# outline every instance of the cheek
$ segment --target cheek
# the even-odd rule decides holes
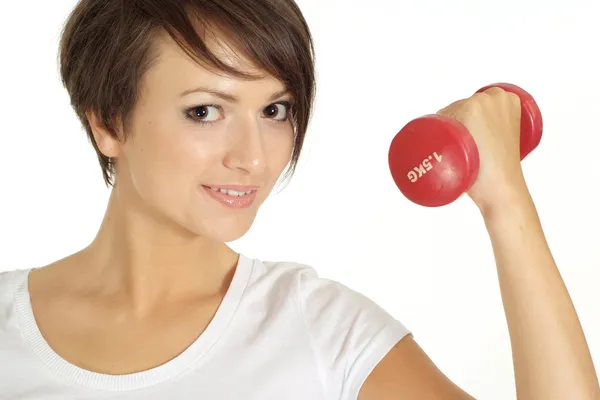
[[[280,174],[289,162],[290,161],[294,145],[294,132],[292,127],[288,127],[290,128],[269,134],[266,145],[266,155],[269,168],[274,174]]]
[[[199,177],[216,162],[215,143],[206,143],[211,140],[182,123],[160,123],[156,122],[146,124],[145,129],[136,131],[136,139],[130,149],[130,172],[133,183],[143,197],[154,198],[153,202],[168,204],[186,202],[194,188]]]

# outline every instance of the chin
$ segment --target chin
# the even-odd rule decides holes
[[[232,242],[239,239],[245,235],[251,228],[255,218],[255,214],[251,216],[241,216],[212,220],[204,223],[198,235],[212,238],[214,241],[222,243]]]

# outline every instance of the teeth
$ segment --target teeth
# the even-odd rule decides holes
[[[249,194],[252,193],[252,190],[246,191],[242,191],[242,192],[229,189],[223,189],[211,187],[211,190],[232,196],[241,197]]]

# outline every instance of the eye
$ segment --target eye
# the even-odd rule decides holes
[[[214,122],[220,119],[220,111],[219,107],[212,105],[202,105],[190,109],[186,112],[187,117],[195,121],[206,123]]]
[[[290,107],[290,103],[286,102],[272,104],[266,107],[263,111],[265,117],[279,121],[286,121],[289,116]]]

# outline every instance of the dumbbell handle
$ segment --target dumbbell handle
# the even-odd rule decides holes
[[[532,95],[523,89],[513,84],[507,83],[498,83],[484,86],[476,92],[479,93],[494,87],[498,87],[504,90],[518,95],[521,103],[521,113],[520,158],[522,160],[534,150],[535,150],[540,143],[543,131],[543,119],[540,109]]]

